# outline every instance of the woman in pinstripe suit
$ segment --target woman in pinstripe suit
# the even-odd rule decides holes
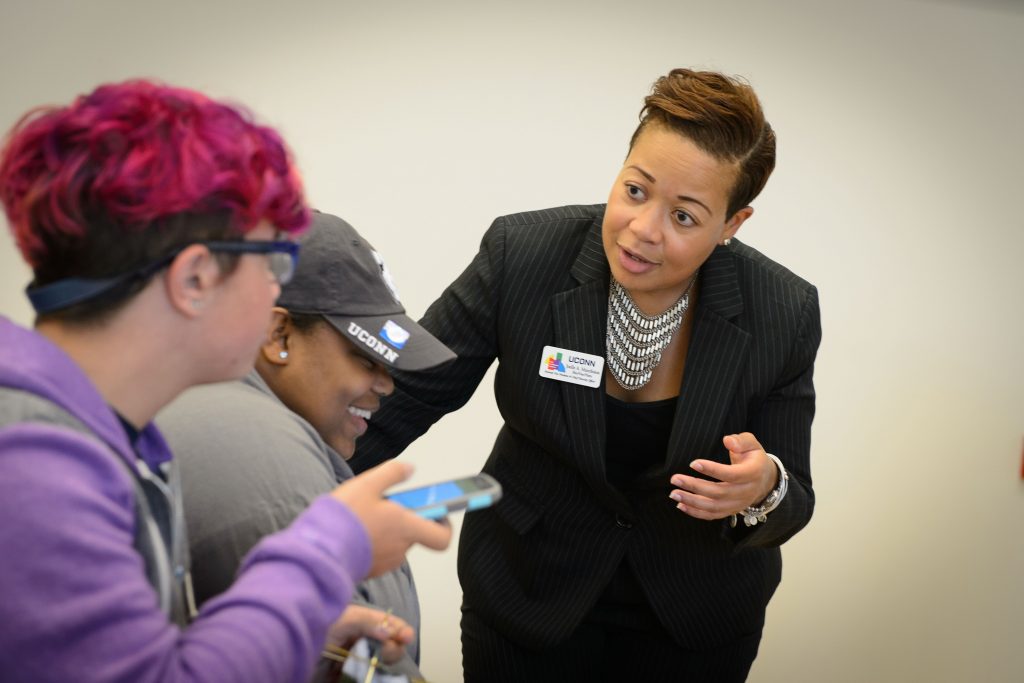
[[[606,205],[572,206],[497,218],[473,262],[427,311],[421,324],[459,355],[457,362],[435,372],[395,375],[396,390],[359,443],[353,464],[361,469],[398,453],[442,416],[466,403],[493,360],[498,359],[495,393],[505,423],[483,469],[502,481],[506,495],[496,507],[466,516],[460,543],[459,574],[463,589],[463,660],[466,681],[628,680],[744,681],[757,652],[767,604],[782,576],[779,546],[809,522],[814,500],[809,466],[810,430],[814,411],[813,364],[821,336],[816,288],[734,237],[774,167],[775,137],[750,86],[721,74],[677,69],[656,81]]]

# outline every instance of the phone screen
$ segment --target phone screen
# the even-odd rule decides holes
[[[485,472],[476,475],[449,480],[386,495],[388,499],[414,511],[419,515],[428,519],[440,519],[453,512],[464,510],[471,511],[485,508],[493,504],[501,498],[502,492],[500,484]]]
[[[479,490],[479,486],[471,479],[460,480],[443,482],[424,487],[401,492],[389,496],[390,499],[412,509],[425,507],[445,501],[463,494]]]

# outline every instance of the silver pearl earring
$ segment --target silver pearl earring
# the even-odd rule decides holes
[[[288,358],[289,354],[287,351],[280,351],[279,354],[279,358],[283,360]]]
[[[731,238],[725,238],[722,245],[728,247],[731,243]]]

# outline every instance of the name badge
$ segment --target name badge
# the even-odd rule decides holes
[[[544,346],[539,372],[541,377],[595,388],[600,386],[605,361],[603,357],[550,346]]]

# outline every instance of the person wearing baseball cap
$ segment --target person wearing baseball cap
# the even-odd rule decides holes
[[[316,212],[314,216],[313,227],[302,241],[302,256],[292,280],[283,288],[277,304],[288,313],[317,316],[329,323],[370,359],[385,366],[406,370],[425,370],[454,360],[456,355],[406,314],[391,275],[378,252],[345,221],[332,215]],[[270,338],[280,331],[274,328]],[[278,353],[288,349],[275,347]]]
[[[354,475],[346,461],[354,452],[356,439],[366,431],[368,421],[394,387],[388,369],[425,370],[453,361],[456,355],[406,314],[391,276],[378,252],[349,223],[328,213],[314,212],[312,225],[301,241],[301,255],[291,280],[283,287],[252,373],[240,381],[198,387],[185,393],[157,417],[163,433],[181,458],[181,470],[196,597],[202,603],[227,589],[245,554],[264,536],[284,527],[316,497]],[[381,653],[397,673],[420,678],[418,642],[419,609],[415,586],[407,563],[400,568],[359,584],[351,611],[358,612],[362,605],[393,611],[397,625],[405,622]]]

